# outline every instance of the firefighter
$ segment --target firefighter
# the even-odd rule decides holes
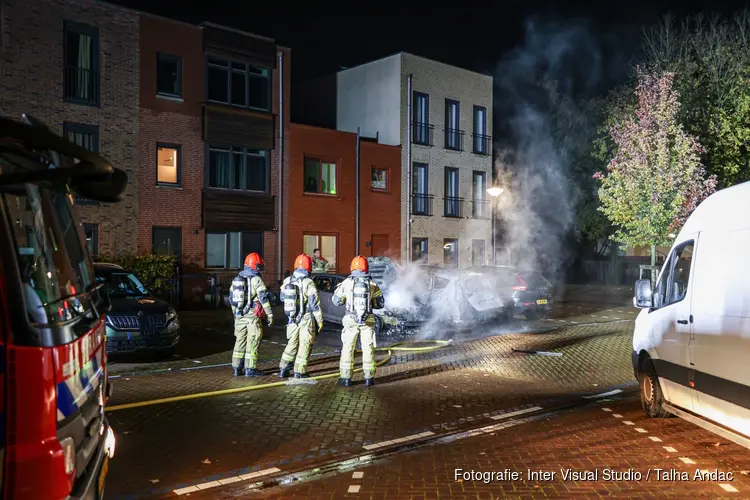
[[[282,355],[280,363],[280,377],[285,378],[289,376],[293,366],[295,378],[308,378],[307,365],[316,334],[323,329],[323,320],[319,296],[316,284],[309,276],[312,269],[312,260],[307,254],[301,254],[295,259],[294,273],[285,279],[281,287],[281,297],[284,307],[284,311],[288,318],[287,331],[288,343]]]
[[[329,269],[330,265],[328,261],[324,258],[321,255],[320,249],[315,248],[313,253],[312,272],[315,273],[327,273]]]
[[[256,253],[251,253],[246,256],[244,263],[244,269],[233,280],[230,295],[230,302],[235,319],[234,332],[236,339],[232,357],[232,365],[235,377],[241,375],[244,367],[244,376],[253,377],[263,375],[256,368],[258,349],[263,333],[263,325],[262,321],[264,314],[267,318],[268,327],[273,325],[273,316],[268,291],[260,275],[263,271],[263,259]]]
[[[375,367],[375,320],[372,310],[384,308],[384,298],[381,290],[369,275],[368,263],[365,257],[357,256],[352,260],[350,268],[351,274],[336,289],[332,298],[333,304],[337,306],[346,306],[346,312],[343,320],[342,341],[343,345],[340,361],[340,375],[339,384],[347,387],[351,384],[351,380],[354,361],[354,354],[358,336],[361,337],[363,371],[366,387],[374,385]]]

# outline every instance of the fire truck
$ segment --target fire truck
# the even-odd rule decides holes
[[[0,351],[0,482],[3,499],[102,499],[110,458],[115,454],[115,436],[103,411],[111,390],[107,377],[105,315],[111,306],[106,292],[96,281],[92,262],[74,206],[75,195],[106,203],[118,202],[127,184],[127,175],[99,156],[61,137],[32,117],[24,115],[21,121],[0,118]]]

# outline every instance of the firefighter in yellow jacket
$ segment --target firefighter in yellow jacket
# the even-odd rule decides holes
[[[263,335],[263,315],[267,317],[268,326],[273,326],[273,316],[268,291],[260,275],[263,270],[263,259],[256,253],[251,253],[246,256],[244,263],[244,268],[232,282],[232,287],[230,293],[230,302],[234,316],[234,333],[236,340],[232,357],[232,365],[235,377],[241,375],[244,367],[244,376],[253,377],[263,375],[256,368],[258,353],[258,348]]]
[[[351,383],[357,337],[361,336],[363,372],[366,387],[374,385],[375,367],[375,318],[372,309],[382,309],[384,305],[384,298],[381,290],[368,274],[369,270],[368,263],[365,257],[357,256],[352,260],[350,268],[351,274],[336,289],[331,301],[337,306],[346,305],[346,312],[343,321],[342,341],[343,345],[340,361],[340,375],[339,384],[348,387]]]
[[[307,366],[311,350],[316,336],[323,328],[323,319],[320,304],[320,299],[316,284],[309,276],[312,270],[312,260],[307,254],[301,254],[295,259],[294,270],[293,274],[284,280],[281,287],[281,297],[284,307],[284,311],[288,318],[287,331],[287,345],[282,355],[280,363],[280,377],[285,378],[289,376],[293,366],[295,378],[308,378]]]

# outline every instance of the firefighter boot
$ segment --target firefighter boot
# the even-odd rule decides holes
[[[291,363],[287,363],[285,367],[280,370],[279,377],[282,378],[286,378],[290,376],[293,367],[293,363],[289,362]]]
[[[375,385],[375,381],[374,378],[365,378],[365,386],[368,387]]]
[[[262,376],[262,373],[254,368],[247,368],[244,373],[245,377],[255,377]]]
[[[307,373],[301,373],[295,372],[294,374],[294,378],[299,379],[305,378],[309,378],[311,376]]]
[[[345,387],[349,387],[351,384],[351,379],[349,378],[340,378],[338,384],[343,386]]]
[[[243,374],[244,369],[240,366],[241,367],[237,367],[233,368],[234,376],[239,376]]]

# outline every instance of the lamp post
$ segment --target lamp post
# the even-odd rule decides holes
[[[492,238],[493,266],[497,266],[496,259],[497,254],[496,247],[496,220],[497,202],[500,196],[504,191],[504,189],[496,186],[487,189],[487,193],[492,197]]]

